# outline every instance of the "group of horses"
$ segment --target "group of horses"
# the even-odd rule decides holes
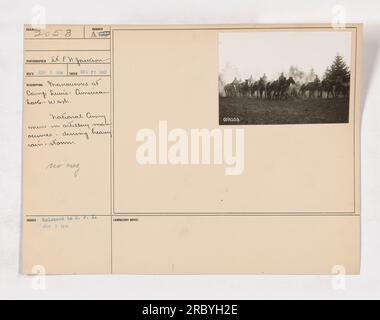
[[[287,78],[281,75],[277,80],[267,82],[263,76],[258,81],[252,81],[248,79],[244,81],[239,81],[236,79],[232,82],[225,85],[224,90],[226,97],[237,97],[242,96],[255,97],[259,99],[288,99],[289,97],[312,98],[337,98],[341,97],[346,98],[349,96],[349,82],[340,79],[334,80],[324,79],[321,81],[316,77],[314,81],[302,83],[297,82],[291,77]]]

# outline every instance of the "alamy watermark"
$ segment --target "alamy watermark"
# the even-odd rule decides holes
[[[225,175],[241,175],[244,170],[244,129],[233,129],[229,128],[225,129],[216,128],[212,129],[193,129],[187,130],[180,128],[176,128],[169,130],[167,121],[159,121],[157,131],[153,129],[149,128],[140,129],[136,134],[136,141],[142,143],[137,147],[136,154],[136,160],[141,165],[225,165]]]
[[[34,267],[33,265],[32,272],[33,275],[32,280],[32,288],[35,290],[45,290],[46,288],[46,270],[44,266],[40,265],[35,265]]]
[[[334,29],[345,29],[346,27],[347,16],[346,9],[343,5],[334,5],[331,10],[331,24]]]
[[[336,265],[332,267],[331,272],[333,275],[331,281],[332,288],[335,290],[345,290],[346,288],[346,269],[344,266],[340,265]]]
[[[33,28],[40,29],[45,29],[46,27],[46,10],[45,6],[40,5],[36,5],[32,7],[32,19],[31,23]]]

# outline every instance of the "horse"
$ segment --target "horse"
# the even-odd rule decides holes
[[[348,81],[343,81],[341,78],[337,79],[335,83],[335,87],[334,94],[336,98],[343,96],[343,98],[347,98],[349,95],[350,85]]]
[[[309,93],[308,98],[315,98],[316,96],[316,92],[319,93],[320,83],[318,82],[312,81],[314,82],[309,82],[301,86],[301,92],[302,96],[306,96],[306,91]]]
[[[296,84],[293,78],[291,77],[289,77],[289,78],[281,82],[280,86],[280,90],[279,95],[280,99],[286,99],[289,97],[288,92],[290,85],[294,85]]]
[[[279,97],[279,82],[278,80],[274,80],[276,81],[268,82],[266,85],[266,95],[267,99],[274,99]]]
[[[288,89],[287,94],[289,97],[296,98],[298,95],[300,88],[300,87],[299,83],[294,83],[296,84],[290,84]]]
[[[287,79],[283,77],[277,80],[270,82],[267,83],[265,88],[266,94],[267,99],[286,99],[290,96],[289,91],[290,86],[293,85],[297,85],[292,77],[290,77]]]
[[[245,80],[245,81],[239,84],[239,88],[240,96],[248,96],[249,92],[250,94],[250,89],[249,80]]]
[[[323,92],[327,93],[326,94],[326,99],[330,99],[329,98],[331,94],[332,99],[334,96],[334,87],[332,81],[331,81],[328,79],[323,79],[321,83],[320,90],[319,98],[323,98]]]
[[[224,85],[224,90],[226,94],[226,97],[232,97],[237,96],[237,89],[235,85],[236,84],[231,83]]]
[[[250,93],[251,97],[254,97],[256,92],[257,92],[258,88],[258,81],[253,82],[250,86]]]
[[[306,97],[306,90],[307,92],[306,87],[306,83],[305,83],[301,85],[299,92],[299,96],[302,97]]]
[[[265,97],[266,89],[266,85],[265,81],[263,77],[261,77],[257,83],[257,97],[261,99],[263,99]]]

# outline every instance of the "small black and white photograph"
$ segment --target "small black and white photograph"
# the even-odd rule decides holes
[[[227,125],[304,124],[349,123],[351,55],[351,33],[347,31],[302,31],[248,32],[223,32],[219,34],[219,125]]]

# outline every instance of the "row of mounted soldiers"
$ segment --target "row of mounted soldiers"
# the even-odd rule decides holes
[[[259,99],[287,99],[290,97],[313,98],[348,98],[350,89],[349,79],[343,79],[342,77],[338,77],[334,80],[325,78],[321,81],[317,75],[315,77],[313,81],[302,83],[300,81],[296,81],[291,77],[286,78],[282,72],[278,79],[268,82],[265,74],[258,81],[253,81],[252,78],[241,81],[236,78],[230,83],[224,86],[225,97],[241,97],[239,96],[255,97]]]

